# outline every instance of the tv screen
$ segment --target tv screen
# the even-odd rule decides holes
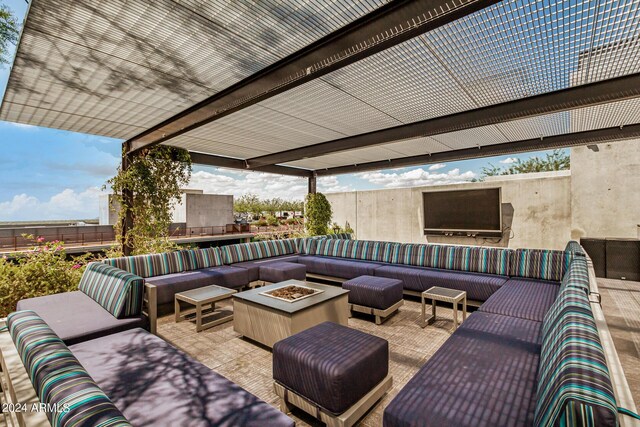
[[[446,232],[452,232],[477,234],[482,232],[493,233],[501,233],[502,229],[501,204],[501,188],[489,188],[485,189],[423,192],[425,233],[433,232],[439,234]]]

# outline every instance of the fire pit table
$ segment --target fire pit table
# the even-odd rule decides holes
[[[278,341],[316,325],[328,321],[347,326],[349,312],[348,307],[348,291],[334,286],[324,285],[294,280],[290,280],[238,293],[233,295],[234,313],[234,330],[245,337],[271,348]]]

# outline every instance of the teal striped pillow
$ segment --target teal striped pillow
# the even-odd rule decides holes
[[[293,240],[289,239],[285,240],[271,240],[231,245],[221,247],[221,251],[223,255],[223,259],[226,264],[230,264],[272,257],[292,254],[296,252],[296,248]]]
[[[188,270],[194,270],[219,266],[224,265],[220,249],[216,247],[212,247],[208,248],[198,249],[183,251],[183,256],[189,266]]]
[[[399,243],[389,242],[358,240],[326,239],[318,239],[310,249],[310,253],[321,256],[329,256],[391,263],[395,262],[399,259],[401,246]]]
[[[547,280],[560,282],[563,278],[565,273],[568,269],[572,256],[570,252],[555,250],[529,249],[517,249],[514,254],[511,264],[511,276]]]
[[[542,330],[543,337],[538,376],[538,385],[534,425],[547,427],[556,426],[617,426],[617,407],[606,360],[588,298],[583,290],[573,287],[564,287],[545,317]]]
[[[151,254],[131,256],[127,257],[113,258],[103,260],[104,263],[129,272],[144,278],[183,272],[188,270],[188,263],[183,256],[183,251],[166,253]]]
[[[8,317],[8,328],[17,350],[41,402],[61,409],[45,413],[53,427],[73,427],[88,426],[121,427],[132,426],[93,380],[64,343],[35,312],[28,310],[11,313]]]
[[[140,277],[120,269],[98,262],[94,262],[87,265],[79,284],[78,289],[94,300],[115,317],[121,318],[140,315],[142,309],[142,305],[144,288],[144,280]]]

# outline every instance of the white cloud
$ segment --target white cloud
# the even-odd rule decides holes
[[[249,193],[255,194],[262,198],[302,199],[307,194],[308,188],[307,180],[303,178],[270,174],[260,172],[232,171],[233,176],[228,176],[225,169],[225,173],[202,171],[194,172],[188,187],[194,189],[202,189],[205,193],[220,194],[231,194],[237,197]],[[350,191],[350,187],[341,185],[336,177],[320,177],[318,181],[318,190],[322,192],[329,192]]]
[[[439,185],[466,182],[476,177],[475,173],[471,171],[460,173],[460,170],[456,168],[446,173],[432,173],[420,168],[402,173],[387,173],[377,172],[360,174],[360,177],[374,184],[383,186],[387,188],[412,187],[421,186]]]
[[[433,171],[441,169],[446,167],[446,164],[440,163],[436,164],[435,164],[428,167],[428,170]]]
[[[66,189],[59,193],[53,196],[47,201],[41,201],[35,197],[24,194],[15,195],[10,201],[0,202],[0,220],[42,220],[65,219],[75,219],[94,218],[98,217],[98,202],[99,196],[103,192],[97,187],[89,187],[84,191],[79,193],[71,189]]]
[[[16,127],[24,129],[36,130],[37,128],[37,126],[32,125],[28,124],[13,122],[8,122],[10,125]]]
[[[500,161],[500,163],[505,164],[510,164],[514,163],[518,161],[518,159],[514,157],[511,157],[504,159]]]

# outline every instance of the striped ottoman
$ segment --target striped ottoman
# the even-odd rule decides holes
[[[381,324],[384,319],[396,311],[403,303],[403,284],[401,280],[383,277],[369,276],[365,275],[354,278],[343,283],[342,288],[349,290],[349,310],[374,315],[376,324]]]
[[[325,322],[277,342],[273,347],[273,374],[275,390],[280,398],[283,412],[289,412],[290,404],[303,410],[330,426],[352,426],[392,387],[392,377],[388,374],[389,356],[389,348],[386,340],[363,332],[330,322]]]

